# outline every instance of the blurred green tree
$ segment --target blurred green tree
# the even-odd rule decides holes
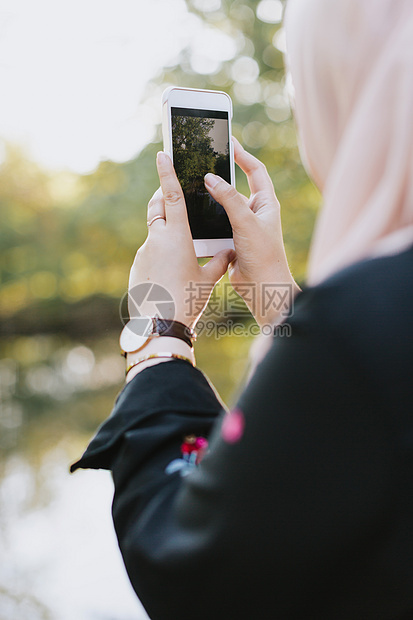
[[[81,176],[66,173],[49,175],[15,149],[9,149],[0,171],[0,206],[2,214],[0,268],[2,288],[0,299],[0,332],[7,355],[22,364],[39,363],[28,354],[38,334],[49,334],[67,344],[75,340],[92,344],[111,334],[112,341],[120,330],[119,301],[126,289],[129,269],[136,251],[146,238],[146,210],[148,201],[159,184],[155,164],[155,153],[162,148],[160,126],[155,139],[135,159],[124,163],[102,162],[93,173]],[[161,91],[170,84],[223,90],[230,94],[234,104],[233,133],[251,152],[266,164],[281,203],[285,246],[293,274],[300,285],[304,282],[309,244],[321,196],[306,174],[301,164],[289,101],[289,86],[283,62],[284,38],[281,22],[280,0],[187,0],[188,7],[205,25],[207,35],[213,42],[218,35],[230,42],[231,53],[211,60],[208,55],[215,44],[207,45],[203,62],[199,63],[200,50],[185,48],[174,65],[167,67],[148,84],[146,96],[161,103]],[[198,350],[206,371],[227,396],[236,379],[227,373],[243,349],[242,339],[222,338],[214,343],[200,340]],[[244,175],[237,169],[237,187],[242,192],[248,194],[248,186]],[[221,352],[212,362],[204,353],[213,346]],[[217,316],[216,321],[225,322],[229,318]]]

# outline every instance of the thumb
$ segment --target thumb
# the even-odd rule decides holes
[[[210,259],[208,263],[202,267],[203,272],[208,280],[215,283],[224,275],[227,270],[229,264],[235,259],[236,255],[234,249],[226,249],[218,252],[214,257]]]
[[[224,207],[230,221],[233,230],[241,234],[248,232],[254,218],[254,214],[249,208],[247,199],[236,190],[235,188],[220,177],[209,172],[204,178],[205,186],[208,191],[215,200]]]

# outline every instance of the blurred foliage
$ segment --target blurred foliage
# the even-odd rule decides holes
[[[158,184],[154,156],[161,148],[159,127],[157,137],[134,159],[125,163],[102,162],[93,173],[81,176],[66,172],[48,174],[10,145],[0,170],[0,204],[3,225],[0,230],[1,262],[0,333],[2,337],[0,379],[2,394],[0,421],[4,437],[15,437],[16,431],[47,411],[66,412],[71,407],[85,412],[74,420],[88,429],[107,415],[115,388],[120,387],[122,378],[118,363],[113,361],[117,348],[116,338],[120,330],[119,302],[127,287],[128,273],[135,251],[146,237],[146,205]],[[171,84],[224,90],[231,95],[234,105],[233,134],[254,154],[266,164],[281,203],[285,244],[292,271],[299,284],[304,280],[309,243],[320,196],[301,166],[289,103],[282,53],[283,34],[277,9],[281,6],[279,0],[227,0],[217,1],[187,0],[188,9],[204,21],[212,38],[219,35],[231,42],[232,50],[224,59],[202,59],[189,49],[184,50],[174,65],[166,68],[148,85],[142,107],[154,101],[159,105],[162,89]],[[242,375],[249,343],[249,338],[228,337],[217,339],[202,337],[197,346],[199,364],[211,378],[224,398],[229,399]],[[83,346],[80,368],[90,353],[94,356],[87,382],[72,376],[72,383],[65,378],[64,358]],[[103,399],[106,405],[88,407],[86,394],[93,394],[92,403],[105,392],[106,376],[108,397]],[[237,187],[244,193],[249,193],[245,176],[237,169]],[[99,364],[106,367],[99,380],[93,377]],[[2,439],[4,448],[14,441]]]
[[[122,325],[119,314],[120,301],[127,287],[129,269],[137,248],[146,238],[146,206],[158,183],[155,165],[155,153],[162,148],[160,126],[154,139],[134,160],[120,164],[104,160],[92,174],[81,176],[66,172],[46,173],[13,146],[8,147],[0,172],[0,206],[2,217],[0,232],[0,454],[5,457],[20,450],[35,476],[44,455],[54,446],[63,446],[67,461],[77,458],[99,423],[107,416],[123,381],[123,359],[118,355],[117,338]],[[162,89],[172,85],[224,90],[232,97],[234,105],[233,132],[246,148],[266,164],[281,204],[285,245],[292,271],[299,284],[304,281],[309,244],[320,197],[302,167],[297,147],[282,56],[284,41],[280,21],[282,4],[277,0],[186,0],[189,10],[207,25],[206,54],[188,48],[148,84],[140,112],[160,106]],[[234,403],[245,373],[253,323],[245,308],[239,317],[234,304],[227,313],[213,317],[219,328],[236,321],[245,327],[245,336],[228,335],[217,338],[204,334],[197,340],[197,360],[228,406]],[[39,602],[7,585],[0,587],[0,615],[9,618],[50,618]],[[6,502],[0,512],[0,549],[6,546]],[[245,176],[237,169],[237,188],[248,195]],[[0,459],[0,482],[6,478],[7,458]],[[226,279],[217,288],[219,297]]]

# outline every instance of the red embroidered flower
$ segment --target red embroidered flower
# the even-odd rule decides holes
[[[199,464],[203,457],[208,447],[208,441],[203,437],[198,437],[194,435],[189,435],[184,438],[184,441],[181,445],[181,452],[184,459],[189,460],[195,463],[195,464]]]

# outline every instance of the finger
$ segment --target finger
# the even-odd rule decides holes
[[[163,196],[161,188],[158,188],[150,200],[148,204],[147,213],[147,219],[148,223],[152,221],[156,216],[161,216],[164,220],[158,219],[153,222],[148,228],[152,228],[152,226],[157,227],[159,224],[164,226],[165,224],[165,208]]]
[[[220,177],[208,172],[204,180],[207,190],[216,201],[223,206],[227,214],[234,232],[245,234],[251,226],[255,217],[254,213],[250,209],[246,200],[235,188]]]
[[[169,225],[176,226],[185,226],[189,228],[188,218],[185,201],[182,189],[178,180],[170,158],[167,154],[160,152],[157,155],[157,167],[163,195],[164,199],[166,219]]]
[[[217,282],[224,275],[227,270],[230,263],[235,259],[236,255],[234,249],[226,249],[218,252],[213,258],[209,260],[207,264],[202,267],[204,273],[210,282]]]
[[[272,196],[274,193],[274,187],[266,169],[265,165],[243,148],[236,138],[232,138],[234,145],[234,157],[237,164],[247,176],[250,189],[252,193],[257,193],[260,191],[269,192]]]

